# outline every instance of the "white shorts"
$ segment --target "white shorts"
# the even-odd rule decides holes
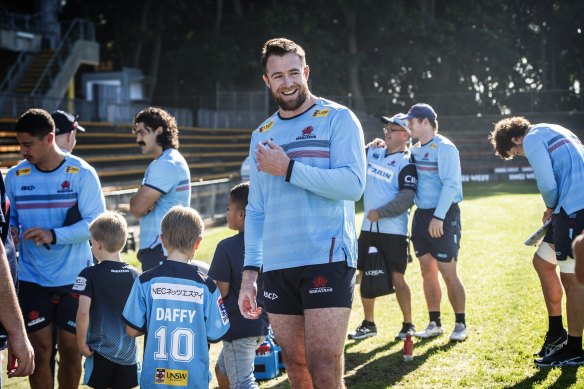
[[[575,259],[568,256],[565,261],[557,261],[555,252],[550,245],[546,242],[542,242],[537,249],[536,254],[541,258],[547,262],[554,265],[558,265],[561,273],[575,274]]]

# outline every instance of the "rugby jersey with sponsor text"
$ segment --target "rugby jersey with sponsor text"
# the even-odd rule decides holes
[[[371,210],[380,208],[395,199],[400,190],[407,189],[416,192],[417,186],[417,173],[409,151],[387,154],[387,148],[369,147],[367,151],[367,178],[364,196],[364,216]],[[364,217],[361,230],[400,235],[408,235],[408,210],[397,216],[382,218],[375,224]]]
[[[569,215],[584,208],[584,148],[579,138],[569,130],[559,125],[542,123],[530,128],[523,140],[523,151],[533,169],[539,190],[547,207],[555,208],[554,213],[559,213],[562,207]]]
[[[223,304],[219,290],[212,279],[199,272],[196,266],[167,259],[160,265],[142,274],[135,280],[123,311],[123,318],[129,326],[146,334],[140,383],[141,388],[183,387],[188,388],[209,388],[209,359],[208,342],[216,342],[227,332],[230,326],[227,312]]]
[[[6,189],[11,204],[10,225],[20,227],[21,238],[19,242],[19,261],[18,272],[20,280],[37,283],[42,286],[60,286],[73,284],[81,270],[93,263],[89,242],[89,223],[105,210],[105,202],[99,179],[93,167],[83,160],[68,153],[60,166],[49,172],[41,171],[25,160],[10,169],[6,177]],[[49,249],[42,245],[38,246],[31,240],[22,240],[22,233],[32,227],[55,230],[56,244],[49,245]],[[68,211],[77,205],[82,219],[70,225],[66,220]]]
[[[173,148],[169,148],[164,150],[161,156],[151,162],[146,170],[142,185],[150,187],[162,193],[162,195],[157,201],[153,210],[146,215],[140,218],[140,249],[149,248],[153,248],[161,243],[160,238],[160,223],[164,215],[175,205],[190,206],[191,199],[190,182],[190,171],[186,161],[179,151]]]
[[[418,186],[415,198],[415,205],[421,209],[435,209],[434,216],[442,221],[448,210],[453,203],[457,203],[463,200],[462,188],[461,167],[458,149],[450,140],[437,133],[430,141],[422,145],[418,143],[411,148],[418,176]]]
[[[354,204],[362,195],[365,185],[365,161],[363,131],[357,118],[349,109],[326,99],[318,99],[314,105],[304,112],[292,118],[281,118],[278,111],[253,132],[250,147],[251,164],[249,201],[246,209],[245,244],[245,267],[261,268],[267,271],[332,262],[345,261],[352,267],[356,266],[357,249]],[[294,163],[288,179],[258,171],[254,151],[259,142],[264,143],[269,139],[281,146]]]

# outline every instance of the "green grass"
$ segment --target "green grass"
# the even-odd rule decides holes
[[[394,294],[377,299],[376,318],[379,335],[362,341],[348,340],[346,344],[346,383],[349,388],[383,388],[387,387],[430,388],[468,387],[475,388],[511,388],[584,387],[584,369],[571,368],[555,369],[538,369],[533,363],[533,352],[539,350],[547,325],[547,316],[538,280],[531,264],[534,249],[523,245],[523,240],[539,227],[544,205],[533,183],[476,183],[465,185],[465,200],[461,203],[463,232],[458,270],[467,292],[467,321],[470,338],[465,342],[456,345],[447,341],[453,326],[454,317],[443,286],[442,320],[447,335],[427,341],[416,342],[414,346],[414,361],[406,363],[401,360],[402,343],[393,340],[401,325],[402,317]],[[414,322],[420,330],[427,324],[427,315],[418,263],[416,259],[408,268],[406,278],[411,288]],[[195,258],[209,262],[218,241],[235,233],[225,228],[207,230]],[[355,329],[364,317],[357,288],[350,321],[350,330]],[[273,380],[262,382],[261,388],[290,388],[284,374]],[[26,380],[4,380],[6,388],[28,388]],[[213,365],[220,349],[220,345],[211,345],[211,359]],[[135,260],[131,252],[125,259],[131,262]]]

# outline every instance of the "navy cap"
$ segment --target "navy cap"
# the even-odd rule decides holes
[[[437,115],[433,108],[429,105],[424,103],[419,103],[412,106],[405,117],[405,119],[420,118],[427,118],[431,120],[436,120]]]
[[[85,132],[84,128],[78,125],[77,117],[67,112],[61,110],[57,110],[51,114],[52,117],[55,123],[55,131],[56,135],[60,135],[68,133],[77,130]]]
[[[400,126],[410,134],[411,133],[406,120],[406,115],[402,113],[399,113],[391,117],[382,116],[380,119],[382,123],[387,124],[392,124]]]

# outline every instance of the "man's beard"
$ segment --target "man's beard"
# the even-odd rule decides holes
[[[299,86],[298,96],[294,100],[290,101],[286,101],[276,92],[272,91],[272,95],[274,99],[281,109],[285,111],[294,111],[301,107],[308,97],[308,89],[302,86]]]

